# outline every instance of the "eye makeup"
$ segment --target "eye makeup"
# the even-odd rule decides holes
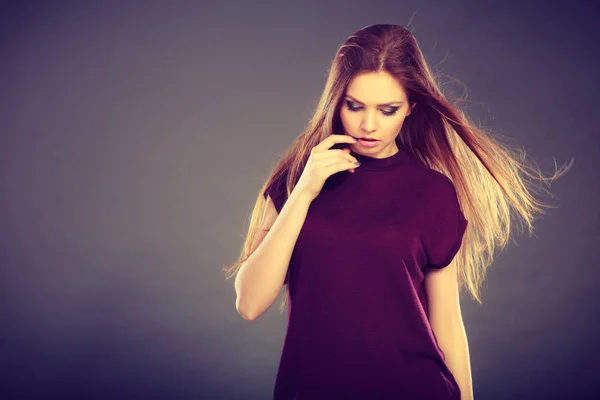
[[[352,104],[352,102],[348,100],[345,100],[346,105],[348,110],[354,112],[356,112],[362,109],[363,107],[356,106]],[[386,116],[394,116],[400,107],[390,107],[390,111],[386,111],[382,110],[382,113]]]

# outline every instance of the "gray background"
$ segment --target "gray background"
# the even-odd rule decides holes
[[[484,289],[482,307],[463,294],[462,309],[470,346],[475,399],[587,398],[600,393],[599,375],[598,244],[600,194],[597,173],[599,151],[598,10],[592,2],[433,2],[393,1],[279,2],[195,2],[191,1],[3,2],[0,12],[0,322],[0,397],[7,399],[67,398],[112,399],[270,399],[283,341],[287,314],[280,315],[275,305],[254,322],[245,321],[236,313],[233,280],[224,280],[223,266],[236,260],[256,194],[274,163],[309,119],[324,86],[326,69],[339,45],[356,29],[374,23],[409,23],[431,66],[463,82],[472,103],[466,108],[472,117],[494,131],[512,137],[546,173],[575,157],[574,169],[549,189],[557,198],[543,197],[558,207],[536,221],[535,236],[514,232],[515,241],[497,255]],[[463,88],[454,82],[446,88],[460,95]]]

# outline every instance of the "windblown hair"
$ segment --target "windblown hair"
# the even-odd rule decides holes
[[[511,215],[519,215],[532,236],[534,213],[545,213],[544,208],[556,208],[537,199],[532,194],[535,179],[548,185],[567,171],[573,162],[549,177],[544,177],[540,170],[527,164],[524,150],[475,125],[458,106],[461,99],[448,100],[441,90],[441,80],[431,72],[414,36],[402,26],[389,24],[377,24],[364,27],[354,33],[340,46],[330,67],[325,87],[313,116],[304,130],[283,154],[260,189],[252,214],[241,254],[236,263],[225,268],[228,279],[236,275],[243,262],[249,257],[254,239],[259,231],[266,209],[265,189],[277,181],[284,185],[289,196],[300,177],[313,147],[333,133],[343,133],[339,112],[347,86],[357,72],[376,72],[385,71],[394,76],[405,89],[410,105],[417,104],[405,121],[395,141],[410,157],[450,178],[454,184],[462,211],[469,222],[461,247],[454,260],[457,267],[459,289],[464,283],[473,298],[481,304],[480,291],[488,269],[492,264],[496,247],[503,249],[511,236]],[[282,313],[290,295],[286,285],[286,294],[279,309]]]

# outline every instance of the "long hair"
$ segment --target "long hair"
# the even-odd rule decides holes
[[[481,304],[480,291],[488,269],[492,264],[496,248],[504,249],[510,237],[512,223],[511,216],[520,216],[532,236],[534,213],[545,213],[544,208],[556,208],[537,199],[531,194],[535,186],[532,182],[537,180],[548,185],[568,170],[572,163],[548,178],[526,162],[525,151],[502,138],[475,125],[458,106],[459,100],[451,101],[440,91],[441,80],[431,72],[414,36],[402,26],[389,24],[377,24],[363,27],[348,37],[338,50],[330,66],[325,86],[313,116],[305,128],[282,155],[259,191],[241,253],[237,261],[224,269],[228,274],[227,279],[233,277],[250,254],[252,244],[259,230],[266,208],[265,189],[277,181],[286,187],[286,198],[290,195],[301,174],[310,154],[311,149],[331,134],[343,132],[339,112],[347,86],[357,72],[389,72],[404,86],[410,105],[416,103],[410,115],[404,122],[396,139],[398,146],[420,163],[449,177],[455,186],[461,209],[469,223],[460,249],[455,258],[459,289],[464,283],[473,298]],[[282,313],[290,296],[286,285],[286,293],[279,309]]]

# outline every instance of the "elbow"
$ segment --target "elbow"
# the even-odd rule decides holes
[[[243,306],[242,302],[239,301],[239,296],[236,302],[236,309],[239,315],[243,318],[248,321],[253,321],[256,317],[246,309],[248,308]]]
[[[255,317],[248,313],[245,313],[239,310],[238,311],[238,312],[242,318],[248,321],[252,321],[256,319]]]
[[[240,316],[246,320],[250,321],[254,319],[250,312],[248,310],[248,306],[246,301],[242,301],[243,296],[241,294],[241,282],[238,275],[235,282],[236,300],[235,307],[236,305],[236,310]]]
[[[252,321],[258,318],[270,308],[278,296],[282,286],[279,286],[279,291],[265,295],[263,290],[259,290],[258,293],[249,293],[242,290],[241,286],[241,282],[238,282],[236,289],[236,307],[237,311],[245,320]],[[257,298],[256,298],[256,294],[261,295]]]

